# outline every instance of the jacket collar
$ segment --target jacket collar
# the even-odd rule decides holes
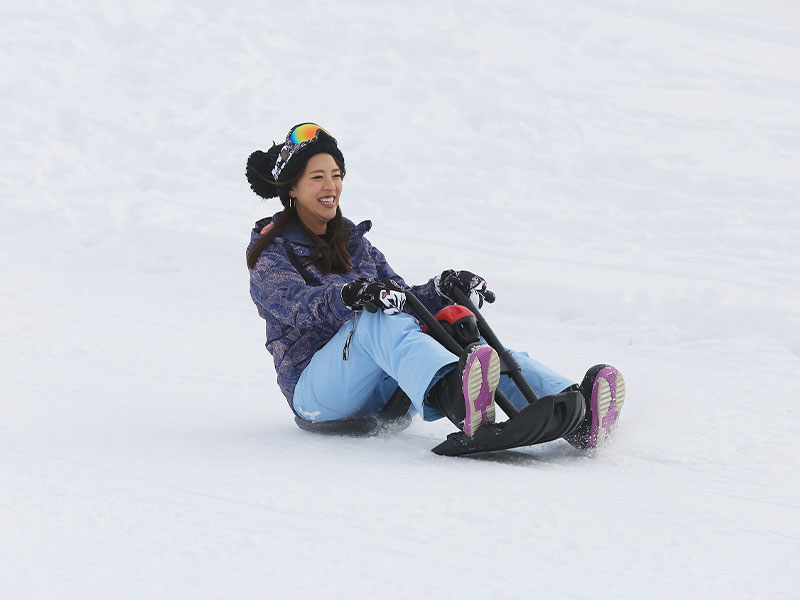
[[[293,225],[282,234],[283,239],[293,244],[311,247],[313,243],[303,230],[299,226]],[[372,228],[372,222],[368,220],[363,221],[357,225],[345,217],[345,221],[351,226],[349,240],[353,240],[364,236]],[[261,229],[269,223],[278,221],[280,213],[276,213],[272,218],[268,218],[262,219],[256,222],[255,229],[260,234]]]

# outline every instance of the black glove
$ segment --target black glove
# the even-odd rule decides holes
[[[454,302],[456,301],[453,297],[453,290],[457,288],[463,291],[473,302],[478,304],[478,308],[482,308],[484,300],[489,303],[495,302],[495,294],[487,289],[487,283],[483,278],[468,271],[462,271],[446,270],[434,280],[438,293],[442,296]]]
[[[341,288],[341,296],[345,305],[352,310],[360,310],[365,308],[370,312],[376,312],[379,307],[387,314],[395,314],[401,311],[405,305],[406,297],[402,288],[390,279],[361,278],[345,285]]]

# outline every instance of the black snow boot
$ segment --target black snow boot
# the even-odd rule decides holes
[[[625,384],[623,376],[614,366],[600,364],[592,367],[588,370],[579,388],[584,398],[586,410],[585,417],[573,431],[563,437],[574,447],[581,449],[593,449],[608,436],[619,417],[625,398]],[[573,385],[569,390],[576,389]]]
[[[500,374],[500,359],[496,351],[488,344],[474,343],[465,348],[460,358],[458,366],[447,374],[430,390],[426,399],[427,404],[443,413],[471,438],[479,426],[488,423],[495,423],[495,409],[494,394],[499,382]]]

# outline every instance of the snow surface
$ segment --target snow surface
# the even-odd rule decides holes
[[[564,1],[248,2],[3,1],[0,11],[0,191],[0,598],[800,598],[800,451],[797,400],[800,353],[800,14],[797,2],[568,0]],[[295,428],[264,346],[264,326],[249,298],[244,252],[252,222],[278,209],[251,194],[244,179],[245,158],[303,120],[317,120],[337,136],[348,163],[342,208],[352,220],[373,219],[371,239],[410,282],[421,282],[445,268],[468,268],[486,276],[499,298],[485,313],[503,340],[577,379],[594,362],[614,362],[627,376],[628,398],[614,443],[590,456],[559,442],[479,459],[444,459],[429,451],[452,427],[418,421],[398,435],[368,439],[317,438]]]

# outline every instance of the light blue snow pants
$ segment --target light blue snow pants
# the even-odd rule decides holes
[[[444,416],[423,403],[430,386],[456,365],[459,359],[430,336],[422,332],[416,319],[405,313],[388,315],[380,311],[373,313],[363,311],[342,326],[335,336],[316,353],[301,375],[294,392],[293,405],[296,412],[305,419],[318,422],[375,415],[385,406],[399,385],[410,399],[413,407],[425,420],[435,420]],[[521,368],[524,376],[538,396],[558,393],[575,383],[522,353],[511,351]],[[519,410],[528,403],[508,376],[502,376],[498,387]],[[347,344],[347,360],[342,359]]]

